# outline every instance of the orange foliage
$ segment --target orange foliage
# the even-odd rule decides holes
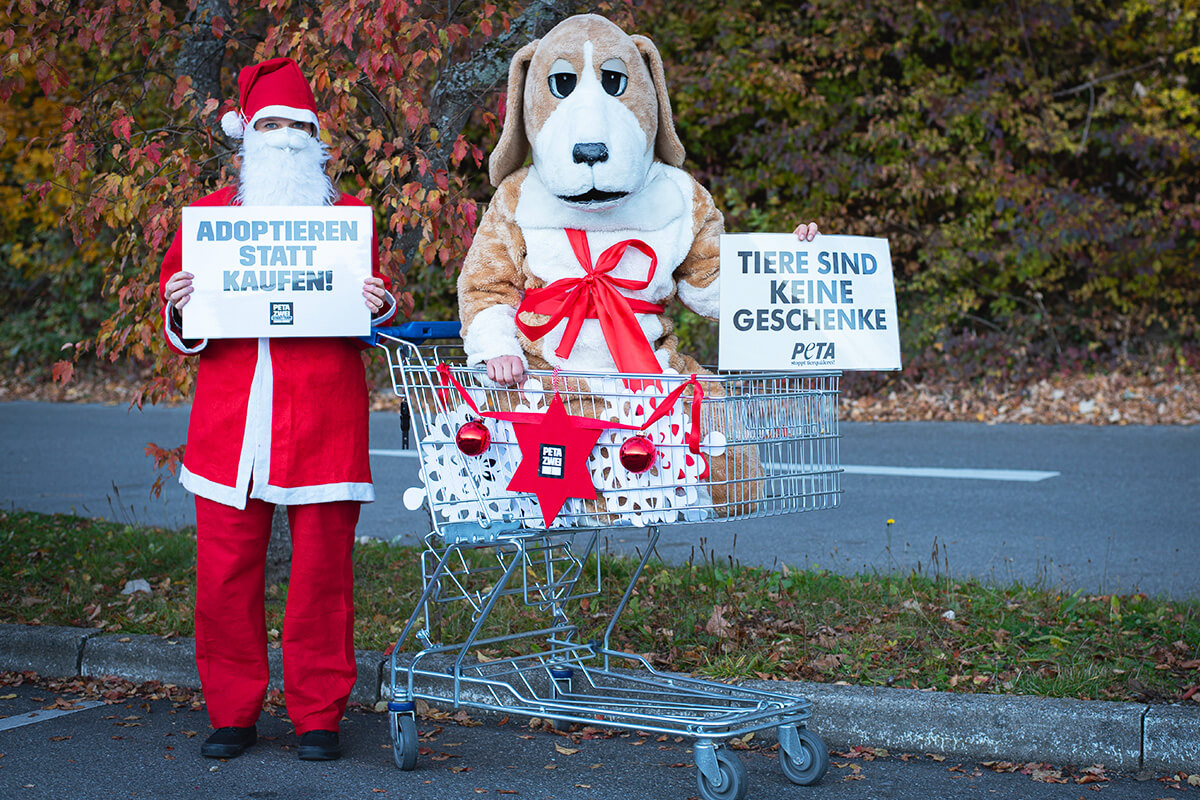
[[[33,183],[25,203],[70,228],[77,247],[103,248],[91,254],[104,271],[104,289],[118,306],[92,340],[76,344],[76,355],[89,350],[111,362],[127,356],[154,366],[154,374],[131,399],[137,405],[189,390],[192,371],[184,359],[169,353],[158,330],[157,271],[185,204],[233,180],[235,145],[219,132],[219,116],[235,106],[237,70],[245,64],[280,55],[295,57],[311,79],[331,145],[333,170],[340,188],[368,202],[376,211],[383,268],[403,287],[405,271],[439,266],[448,274],[468,245],[479,214],[458,167],[481,165],[482,150],[456,133],[448,138],[431,125],[430,96],[436,74],[452,52],[470,52],[473,42],[508,24],[491,3],[454,16],[419,0],[377,0],[315,5],[294,0],[190,2],[184,11],[158,2],[84,2],[67,6],[48,0],[21,0],[0,16],[0,36],[9,54],[0,65],[0,101],[30,97],[34,107],[24,116],[47,123],[38,135],[22,135],[24,153],[42,159],[49,171],[22,176]],[[187,72],[184,57],[196,42],[216,42],[222,63],[219,96],[204,96],[201,76]],[[412,310],[412,295],[399,292],[405,311]],[[66,365],[55,369],[56,378],[70,379]],[[211,9],[232,8],[227,20]],[[494,117],[484,116],[484,124],[494,128]],[[15,144],[0,140],[7,154]]]

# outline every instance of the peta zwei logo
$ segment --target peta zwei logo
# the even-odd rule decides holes
[[[538,472],[539,477],[546,478],[564,478],[564,466],[565,448],[559,445],[547,444],[540,444]]]
[[[293,302],[270,302],[270,325],[292,325],[294,321],[293,314]]]

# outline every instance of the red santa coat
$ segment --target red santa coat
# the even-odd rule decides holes
[[[348,500],[366,502],[374,500],[368,453],[368,395],[360,341],[350,338],[305,338],[184,340],[164,301],[164,326],[171,349],[184,355],[200,354],[181,482],[192,493],[241,510],[249,497],[286,505]],[[182,268],[182,244],[178,231],[161,265],[160,298],[167,281]],[[223,206],[235,204],[236,189],[230,187],[201,198],[195,206]],[[395,312],[394,299],[373,323],[385,323]],[[343,194],[334,205],[364,205],[356,198]],[[372,239],[373,274],[383,277],[378,270],[377,241]]]

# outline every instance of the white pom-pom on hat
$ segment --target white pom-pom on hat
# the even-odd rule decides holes
[[[221,125],[222,129],[227,136],[234,139],[239,139],[243,138],[245,127],[244,120],[239,112],[231,110],[225,113],[221,119]]]

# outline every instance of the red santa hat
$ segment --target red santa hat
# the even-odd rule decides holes
[[[296,62],[290,58],[282,57],[244,67],[238,75],[240,110],[227,112],[221,119],[222,128],[228,137],[239,139],[243,137],[245,129],[263,117],[280,117],[295,121],[311,123],[319,131],[314,94]]]

